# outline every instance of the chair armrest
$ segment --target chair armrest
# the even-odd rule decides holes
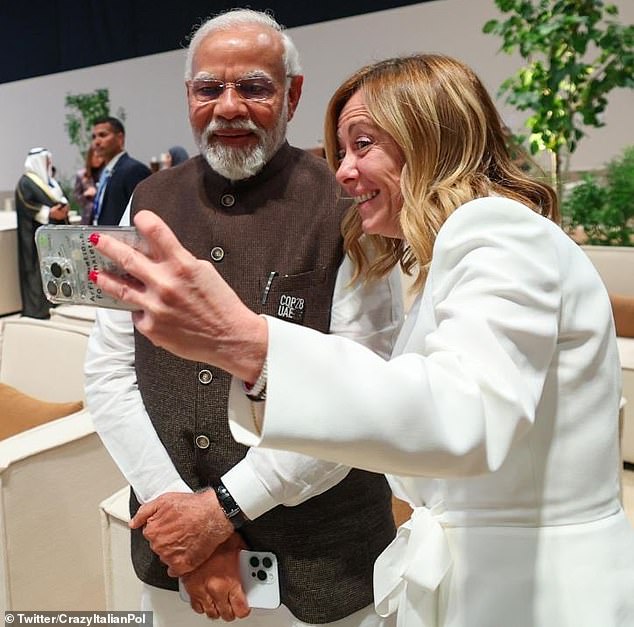
[[[85,408],[77,412],[32,428],[0,441],[0,472],[4,471],[12,464],[40,452],[52,449],[82,438],[94,432],[94,426],[89,411]]]

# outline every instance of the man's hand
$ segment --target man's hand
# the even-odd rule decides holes
[[[136,328],[154,344],[186,359],[213,364],[248,382],[256,381],[266,356],[268,337],[268,328],[265,320],[245,306],[237,295],[208,261],[198,259],[182,246],[172,231],[157,215],[148,211],[141,211],[133,218],[138,231],[148,245],[147,255],[105,234],[92,234],[90,241],[99,252],[112,260],[127,274],[123,277],[103,272],[91,274],[90,278],[107,294],[130,305],[135,310],[132,315]]]
[[[183,577],[182,581],[190,597],[192,609],[200,614],[204,613],[211,619],[221,618],[225,621],[231,621],[235,618],[244,618],[249,615],[250,609],[240,580],[239,565],[239,554],[240,550],[247,547],[239,534],[235,533],[216,550],[210,558],[194,571]]]
[[[64,220],[67,218],[69,209],[68,210],[68,205],[59,203],[51,207],[49,211],[49,218],[55,220]]]
[[[208,559],[218,546],[231,536],[234,531],[233,526],[221,509],[214,491],[208,490],[198,493],[167,493],[141,506],[130,522],[130,527],[134,529],[144,526],[143,534],[150,544],[151,548],[168,567],[168,574],[173,577],[181,576],[192,571]]]

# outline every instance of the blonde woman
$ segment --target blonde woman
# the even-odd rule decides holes
[[[248,444],[287,449],[387,474],[396,492],[413,504],[413,515],[375,564],[375,604],[380,614],[398,613],[399,627],[608,627],[634,625],[634,534],[620,506],[617,418],[621,389],[615,336],[608,297],[598,275],[582,251],[559,229],[557,202],[553,190],[522,173],[509,158],[499,117],[480,80],[462,63],[438,54],[388,60],[360,70],[338,89],[328,106],[325,150],[340,183],[356,203],[345,224],[346,244],[362,281],[385,275],[397,263],[419,273],[415,286],[420,292],[399,336],[391,359],[386,361],[355,343],[249,312],[207,263],[193,259],[151,212],[138,215],[137,225],[153,244],[152,260],[103,237],[96,247],[119,261],[143,286],[105,276],[95,277],[100,287],[134,305],[136,327],[157,344],[186,357],[218,365],[235,375],[229,411],[234,437]]]

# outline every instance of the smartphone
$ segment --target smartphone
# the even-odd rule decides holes
[[[43,225],[36,230],[35,238],[44,293],[49,301],[56,304],[75,304],[118,309],[131,309],[129,306],[103,293],[88,277],[90,271],[104,271],[122,276],[124,272],[110,260],[96,251],[88,239],[93,232],[109,234],[138,249],[143,249],[143,242],[134,227],[63,225]]]
[[[270,609],[276,609],[280,604],[280,591],[277,558],[272,552],[262,552],[242,550],[239,557],[241,582],[250,607]]]
[[[277,558],[273,553],[242,550],[239,556],[239,565],[241,581],[249,606],[253,608],[274,609],[280,606],[280,594]],[[179,596],[184,601],[190,604],[190,598],[181,580],[179,578]]]

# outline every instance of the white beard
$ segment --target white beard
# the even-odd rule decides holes
[[[270,131],[263,130],[250,120],[224,121],[211,121],[201,135],[197,138],[200,152],[212,169],[222,176],[230,180],[240,180],[248,178],[258,173],[277,151],[284,141],[286,136],[288,104],[286,97],[277,123]],[[237,148],[223,145],[213,139],[213,132],[222,129],[242,129],[251,131],[259,138],[256,147]]]

